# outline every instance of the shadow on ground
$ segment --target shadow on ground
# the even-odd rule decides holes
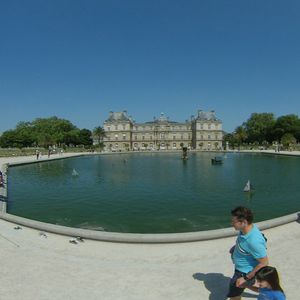
[[[227,295],[230,278],[223,275],[224,274],[218,273],[196,273],[192,275],[195,280],[202,281],[205,286],[205,287],[210,293],[209,300],[225,300],[227,299],[226,295]],[[252,298],[256,299],[257,297],[256,295],[249,293],[245,292],[241,295],[245,298]]]
[[[3,202],[7,202],[7,198],[1,195],[0,196],[0,201]]]

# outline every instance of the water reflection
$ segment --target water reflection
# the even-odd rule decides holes
[[[228,216],[233,206],[246,205],[254,210],[257,221],[290,213],[300,210],[297,200],[300,195],[298,184],[300,165],[300,159],[293,157],[280,158],[256,154],[226,154],[226,158],[221,166],[212,166],[211,159],[216,153],[189,153],[189,160],[181,160],[181,154],[156,153],[112,155],[85,157],[14,167],[9,170],[8,211],[14,214],[43,221],[78,227],[104,228],[109,231],[148,232],[183,232],[228,227]],[[255,193],[243,193],[243,187],[249,178],[255,183]],[[80,176],[71,176],[74,168]]]

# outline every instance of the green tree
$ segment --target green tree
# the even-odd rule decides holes
[[[273,135],[273,131],[275,123],[274,113],[252,113],[250,117],[243,125],[245,128],[247,135],[247,142],[252,143],[257,142],[261,144],[264,140],[269,141],[267,142],[272,142],[274,138]]]
[[[90,130],[86,129],[80,129],[78,133],[78,140],[77,142],[82,145],[87,146],[91,146],[93,143],[92,136],[92,132]]]
[[[289,133],[285,133],[282,137],[281,140],[282,145],[283,143],[284,148],[289,149],[291,149],[293,145],[297,144],[296,143],[296,139],[293,135]]]
[[[80,130],[69,121],[64,119],[60,119],[56,117],[51,117],[49,118],[38,118],[31,122],[19,122],[15,129],[6,131],[2,135],[0,139],[0,145],[3,147],[19,147],[19,148],[31,146],[42,146],[46,148],[51,145],[71,144],[76,145],[83,142],[79,139],[88,134],[84,130],[81,134]],[[84,143],[91,143],[87,139]]]
[[[244,126],[238,126],[235,130],[233,136],[234,143],[238,144],[238,146],[239,146],[245,142],[247,138],[247,134],[246,130]]]
[[[103,140],[106,135],[105,134],[105,130],[100,126],[96,127],[95,127],[93,131],[93,135],[97,137],[98,144],[100,145],[100,144]]]
[[[225,133],[223,137],[223,145],[224,149],[226,149],[226,145],[228,141],[228,145],[231,147],[229,148],[234,148],[235,145],[235,141],[234,134],[230,133]]]
[[[78,129],[69,121],[64,119],[60,119],[55,116],[48,118],[39,118],[35,119],[32,123],[33,130],[35,135],[37,139],[37,143],[42,146],[47,147],[51,145],[65,143],[65,139],[69,132],[73,130]]]
[[[297,141],[300,141],[300,120],[297,115],[293,114],[289,114],[291,115],[287,115],[279,117],[276,121],[274,128],[275,139],[279,141],[283,136],[284,135],[288,133],[292,135],[296,138]]]

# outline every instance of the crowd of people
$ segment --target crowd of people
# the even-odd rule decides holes
[[[232,218],[231,222],[233,227],[239,232],[237,237],[236,244],[229,250],[234,266],[234,273],[230,281],[229,289],[227,297],[233,300],[240,300],[242,294],[246,288],[259,293],[258,300],[285,300],[286,298],[283,290],[280,285],[278,273],[276,268],[269,266],[269,262],[267,254],[267,248],[266,246],[267,240],[265,236],[253,222],[253,212],[248,208],[240,206],[231,211]]]

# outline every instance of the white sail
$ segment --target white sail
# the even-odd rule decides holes
[[[251,185],[250,180],[248,180],[244,188],[244,192],[249,192],[251,189]]]
[[[77,171],[74,169],[73,168],[72,175],[73,176],[78,176],[79,175]]]

